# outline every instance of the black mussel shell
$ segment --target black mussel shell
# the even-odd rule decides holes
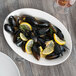
[[[16,43],[17,41],[17,36],[15,34],[13,37],[13,42]]]
[[[25,30],[25,32],[23,32],[25,36],[29,39],[33,36],[32,35],[31,33],[33,32]]]
[[[33,26],[38,24],[38,23],[34,17],[28,15],[25,15],[21,16],[21,18],[23,22],[27,22]]]
[[[23,42],[21,46],[22,49],[25,53],[26,51],[25,50],[25,46],[26,42]]]
[[[59,31],[57,34],[57,35],[60,39],[64,40],[64,34],[63,36],[62,32]]]
[[[47,33],[46,37],[48,37],[45,39],[49,38],[50,40],[54,40],[53,34],[51,34],[49,33],[51,32]]]
[[[38,46],[39,45],[35,43],[32,48],[32,52],[35,58],[38,60],[40,59],[40,50]]]
[[[54,53],[57,55],[63,55],[63,53],[65,50],[66,49],[62,46],[56,43],[55,42]]]
[[[45,44],[45,40],[39,37],[37,42],[41,47],[42,45],[43,50],[44,49],[46,45]]]
[[[69,50],[69,48],[65,45],[62,46],[66,49],[63,51]]]
[[[48,55],[44,58],[51,60],[51,59],[55,59],[59,57],[59,55],[57,55],[53,53]]]
[[[37,42],[38,41],[37,37],[33,37],[31,38],[35,41],[33,42]]]
[[[38,27],[49,27],[50,26],[50,22],[49,22],[45,20],[38,20]]]
[[[4,27],[6,31],[13,34],[15,31],[13,27],[8,24],[5,24]]]
[[[23,42],[20,38],[18,39],[17,40],[16,45],[18,46],[22,46]]]
[[[34,36],[38,37],[38,30],[33,30]]]
[[[20,32],[23,32],[19,29],[15,31],[14,35],[19,36]]]
[[[64,40],[64,36],[61,30],[55,26],[53,27],[56,29],[56,33],[59,38],[63,40]]]
[[[45,43],[44,39],[43,39],[39,37],[38,40],[39,43],[44,44]]]
[[[10,24],[10,25],[15,26],[17,25],[16,22],[15,18],[13,17],[15,16],[10,16],[8,19],[8,20]]]
[[[18,30],[14,33],[13,38],[13,42],[16,43],[20,38],[20,34],[21,30]]]
[[[47,28],[43,28],[43,29],[38,30],[38,34],[40,35],[44,35],[48,33],[49,32],[51,31]]]
[[[40,35],[39,38],[43,39],[45,41],[50,41],[52,39],[47,35]]]

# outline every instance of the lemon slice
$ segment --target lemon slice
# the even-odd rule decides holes
[[[64,45],[66,42],[62,40],[54,33],[54,38],[55,42],[59,44],[60,45]]]
[[[39,47],[40,51],[40,57],[43,58],[46,56],[43,54],[43,50],[42,46]]]
[[[52,39],[50,43],[47,47],[46,45],[46,47],[43,51],[43,54],[46,55],[51,54],[54,50],[54,43]]]
[[[31,48],[33,45],[34,41],[31,39],[29,40],[28,40],[25,46],[25,49],[27,53],[31,54],[32,53]]]
[[[26,30],[24,29],[29,30],[31,31],[32,30],[32,26],[28,23],[26,22],[22,22],[20,25],[20,29],[24,31]]]
[[[28,40],[24,35],[23,33],[20,33],[20,37],[23,41],[27,41]]]

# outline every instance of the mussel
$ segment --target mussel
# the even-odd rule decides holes
[[[35,41],[33,42],[37,42],[38,41],[37,37],[33,37],[31,38]]]
[[[54,51],[54,52],[50,54],[45,57],[47,59],[55,59],[61,56],[63,56],[63,51],[64,53],[67,49],[68,50],[67,46],[63,45],[63,46],[56,43],[55,42]]]
[[[42,45],[43,50],[44,49],[46,45],[45,44],[45,40],[39,37],[37,42],[41,47]]]
[[[18,30],[14,33],[13,37],[13,41],[15,44],[20,37],[19,35],[20,35],[21,30]]]
[[[38,24],[38,23],[34,17],[27,15],[23,15],[22,17],[21,15],[21,19],[23,22],[27,22],[33,26]]]
[[[41,20],[43,19],[39,20],[38,21],[38,25],[36,26],[44,28],[45,27],[49,27],[50,26],[50,22],[49,22],[45,20]]]
[[[61,30],[55,26],[54,27],[56,31],[57,36],[61,39],[64,40],[64,36]]]
[[[16,45],[18,46],[22,46],[23,41],[19,38],[20,39],[17,39]]]
[[[32,52],[34,57],[38,60],[40,59],[40,50],[37,43],[34,43],[33,47],[32,48]]]
[[[25,53],[26,51],[25,50],[25,46],[26,42],[24,41],[21,46],[22,49]]]
[[[55,59],[59,57],[60,56],[53,53],[48,55],[44,58],[51,60],[49,59]]]
[[[5,24],[4,27],[6,31],[13,34],[15,31],[13,27],[8,24]]]
[[[14,17],[16,22],[17,27],[19,27],[19,26],[22,21],[21,22],[20,16],[16,16]]]
[[[13,27],[16,26],[16,21],[14,17],[15,16],[10,16],[8,19],[8,20],[11,26],[12,25]]]
[[[39,43],[44,44],[45,42],[45,40],[39,37],[38,40]]]
[[[38,34],[41,35],[46,35],[50,30],[48,28],[44,28],[39,30],[38,29]]]
[[[25,32],[23,32],[25,36],[29,39],[32,37],[32,32],[30,31],[25,30]]]
[[[56,43],[55,42],[54,53],[57,55],[63,55],[63,51],[64,53],[66,51],[65,47],[60,45]]]

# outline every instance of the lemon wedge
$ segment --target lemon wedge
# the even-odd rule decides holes
[[[20,25],[20,29],[24,31],[26,30],[30,30],[31,31],[32,30],[32,26],[28,23],[26,22],[22,22]]]
[[[41,53],[42,51],[43,53],[43,49],[42,46],[39,47]]]
[[[23,33],[20,33],[20,37],[23,41],[27,41],[28,40],[24,35]]]
[[[47,55],[51,54],[54,50],[54,43],[52,39],[50,43],[47,47],[46,45],[46,47],[43,51],[44,56],[45,55]]]
[[[42,46],[39,47],[40,51],[40,57],[43,58],[46,56],[43,54],[43,50]]]
[[[31,54],[32,53],[31,48],[33,45],[34,41],[31,39],[29,40],[28,40],[25,46],[25,49],[28,54]]]
[[[65,45],[66,42],[63,40],[61,40],[54,32],[54,38],[55,42],[59,44],[60,45]]]

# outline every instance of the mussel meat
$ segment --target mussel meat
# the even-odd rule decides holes
[[[13,27],[8,24],[5,24],[4,27],[6,31],[13,34],[15,31]]]
[[[40,50],[37,44],[35,43],[32,48],[32,52],[35,58],[38,60],[40,59]]]
[[[12,25],[13,27],[16,26],[16,21],[14,17],[15,16],[10,16],[8,19],[8,20],[11,26]]]

